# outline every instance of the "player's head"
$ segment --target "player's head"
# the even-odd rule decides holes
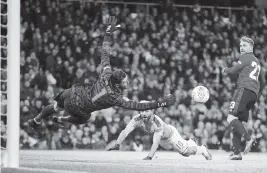
[[[147,122],[152,120],[154,116],[154,112],[153,114],[152,110],[148,110],[144,111],[140,111],[140,115],[143,121]],[[147,103],[150,101],[143,100],[141,101],[139,102],[141,103]]]
[[[123,71],[119,69],[120,70],[117,70],[113,71],[113,72],[110,78],[111,82],[116,88],[123,89],[127,89],[129,84],[128,78],[126,73]]]
[[[254,42],[251,38],[245,36],[241,38],[240,41],[240,53],[242,54],[249,53],[253,52]]]

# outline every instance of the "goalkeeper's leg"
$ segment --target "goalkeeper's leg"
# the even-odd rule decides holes
[[[29,126],[33,128],[35,130],[39,128],[39,124],[40,125],[42,120],[51,116],[55,113],[64,109],[64,100],[69,97],[70,93],[70,90],[68,89],[66,90],[61,92],[54,97],[54,99],[56,102],[47,106],[34,118],[29,120],[28,122]]]
[[[75,104],[73,105],[70,100],[66,100],[64,104],[65,104],[65,112],[66,112],[70,115],[66,116],[59,116],[61,117],[54,116],[53,119],[54,122],[58,123],[63,125],[64,123],[79,124],[85,124],[90,119],[91,115],[91,114],[84,111],[83,110],[82,108]]]
[[[65,117],[63,116],[59,117],[55,116],[53,117],[53,121],[62,125],[63,126],[65,126],[64,123],[79,124],[83,124],[88,123],[86,122],[90,119],[91,115],[92,114],[81,114],[77,115],[76,113],[76,116],[72,115],[67,116]]]
[[[51,104],[47,106],[34,118],[29,120],[28,121],[28,125],[32,128],[34,133],[38,136],[38,132],[37,134],[38,129],[40,129],[41,122],[43,119],[48,117],[52,115],[57,112],[57,109],[55,109],[55,104]]]

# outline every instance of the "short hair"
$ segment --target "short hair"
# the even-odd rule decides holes
[[[125,72],[119,69],[120,70],[117,70],[113,71],[113,72],[110,78],[112,84],[120,84],[121,82],[127,75]]]
[[[244,36],[239,40],[242,41],[243,41],[251,44],[253,48],[254,45],[254,42],[251,38]]]

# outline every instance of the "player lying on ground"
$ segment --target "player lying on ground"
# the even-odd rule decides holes
[[[73,86],[69,89],[65,90],[57,95],[54,99],[57,103],[46,106],[37,117],[28,121],[29,125],[35,129],[40,124],[42,119],[46,118],[63,109],[70,115],[66,117],[58,117],[54,116],[52,120],[64,126],[64,122],[76,124],[85,124],[90,117],[92,112],[107,108],[114,106],[119,106],[128,109],[136,110],[140,111],[159,108],[159,107],[168,106],[174,104],[176,97],[171,95],[165,97],[162,101],[151,101],[147,103],[141,103],[130,100],[122,96],[122,90],[128,88],[128,78],[125,72],[121,70],[112,71],[111,68],[109,55],[110,51],[110,47],[112,39],[111,35],[117,28],[116,24],[118,20],[114,17],[109,17],[107,21],[107,29],[105,34],[103,43],[102,48],[101,59],[101,63],[103,70],[99,78],[95,83],[91,84],[77,84]]]
[[[182,155],[187,157],[191,155],[202,154],[207,160],[211,160],[212,156],[209,152],[206,146],[202,145],[203,146],[198,146],[192,139],[188,140],[184,140],[181,136],[176,128],[172,126],[167,124],[158,116],[153,114],[151,110],[141,111],[139,115],[134,116],[130,122],[126,127],[120,134],[117,140],[116,145],[107,150],[119,150],[121,144],[125,139],[134,129],[138,127],[142,127],[146,131],[153,134],[153,142],[152,146],[148,155],[144,160],[151,160],[157,150],[159,145],[163,147],[164,149],[168,150],[172,150],[178,152]]]
[[[259,76],[263,87],[266,82],[264,77],[260,72],[261,67],[259,60],[255,57],[253,53],[253,49],[254,43],[252,39],[247,37],[242,37],[240,41],[240,54],[238,64],[230,68],[224,68],[222,72],[224,74],[234,74],[238,73],[239,75],[237,83],[237,89],[236,89],[231,102],[228,115],[227,120],[231,127],[233,135],[232,141],[233,143],[233,149],[234,153],[230,156],[230,160],[242,160],[241,151],[241,137],[244,136],[244,138],[247,142],[245,147],[244,154],[247,154],[250,150],[255,140],[250,136],[241,121],[247,122],[248,120],[250,110],[254,105],[259,95],[260,87]]]

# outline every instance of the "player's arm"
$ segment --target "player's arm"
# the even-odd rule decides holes
[[[266,71],[261,70],[259,75],[260,87],[260,92],[259,92],[261,95],[262,91],[266,85],[266,80],[265,75]]]
[[[226,68],[223,69],[222,73],[224,74],[228,74],[232,75],[230,74],[235,74],[239,72],[246,66],[247,66],[249,61],[247,56],[249,55],[240,55],[242,56],[238,59],[240,59],[237,64],[232,67]]]
[[[117,144],[121,145],[121,144],[130,133],[136,128],[137,124],[136,118],[138,117],[134,117],[129,123],[124,130],[123,129],[119,136],[117,140]]]
[[[151,160],[153,157],[158,148],[161,138],[163,135],[163,129],[160,130],[154,133],[153,138],[153,142],[152,146],[148,155],[145,159],[146,160]]]
[[[112,40],[112,38],[111,34],[105,34],[103,43],[102,44],[101,59],[101,64],[103,69],[103,73],[106,70],[111,70],[110,61],[109,55],[110,53],[110,49],[112,48],[110,48]]]
[[[265,77],[266,75],[266,71],[263,71],[263,69],[260,73],[260,74],[259,78],[262,86],[265,86],[266,84],[266,77]]]
[[[151,101],[147,103],[142,103],[127,99],[127,98],[120,96],[115,100],[115,105],[118,106],[122,107],[126,109],[128,109],[140,111],[148,110],[152,109],[156,109],[156,108],[169,106],[175,103],[176,97],[172,95],[168,95],[161,101]]]
[[[226,68],[223,69],[223,74],[231,74],[229,75],[234,74],[235,74],[239,72],[246,66],[244,62],[243,64],[241,61],[238,61],[238,63],[232,67]]]
[[[108,151],[115,150],[119,150],[121,144],[130,133],[135,129],[139,122],[139,118],[137,118],[141,116],[139,115],[138,115],[133,118],[132,119],[128,124],[124,130],[123,129],[119,136],[117,140],[115,145],[108,149]]]
[[[111,72],[111,68],[109,55],[111,50],[112,36],[112,32],[113,32],[119,27],[117,26],[116,25],[117,21],[116,17],[112,16],[110,17],[109,17],[106,23],[107,27],[104,37],[103,43],[102,44],[101,59],[101,63],[103,70],[102,74],[100,75],[102,76],[107,73],[109,73]]]

